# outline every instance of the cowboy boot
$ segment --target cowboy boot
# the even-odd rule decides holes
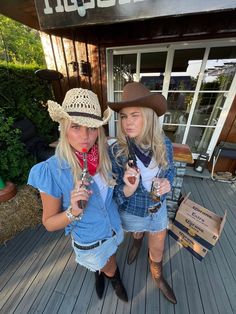
[[[102,272],[96,271],[95,274],[95,286],[98,297],[100,299],[102,298],[105,286],[104,276]]]
[[[144,233],[143,236],[141,238],[137,239],[133,238],[133,241],[132,246],[129,251],[128,255],[127,264],[129,265],[133,263],[137,257],[141,247],[143,238],[144,237]]]
[[[164,278],[163,279],[162,272],[162,261],[160,262],[153,262],[149,256],[149,261],[151,273],[153,277],[156,282],[158,287],[166,298],[168,299],[168,301],[176,305],[177,301],[173,291]]]
[[[111,282],[112,285],[118,298],[122,300],[123,301],[128,302],[128,298],[126,290],[124,287],[120,277],[120,273],[118,267],[117,267],[116,271],[113,277],[110,277],[106,276]]]

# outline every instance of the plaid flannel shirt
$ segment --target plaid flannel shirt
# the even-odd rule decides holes
[[[118,158],[114,158],[118,149],[118,143],[116,142],[111,145],[109,149],[109,153],[112,163],[112,171],[116,176],[116,180],[117,184],[114,189],[114,193],[113,196],[118,205],[120,211],[126,211],[127,213],[142,217],[149,216],[148,208],[155,206],[156,203],[151,198],[149,193],[143,185],[141,177],[138,186],[134,194],[129,197],[125,197],[123,190],[125,184],[123,180],[124,172],[125,167],[128,161],[125,156],[119,156]],[[175,173],[173,158],[173,149],[171,141],[165,136],[165,142],[167,154],[168,163],[168,167],[162,170],[159,176],[168,179],[172,187]],[[160,197],[162,202],[166,199],[166,193]]]

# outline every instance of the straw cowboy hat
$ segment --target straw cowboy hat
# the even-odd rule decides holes
[[[167,102],[165,98],[165,97],[158,93],[153,93],[142,84],[138,82],[133,82],[125,85],[122,96],[121,102],[108,102],[108,106],[113,110],[117,112],[126,107],[147,107],[153,109],[159,117],[160,116],[162,115],[166,112],[167,108]]]
[[[52,120],[60,123],[62,119],[67,119],[77,124],[88,127],[93,127],[97,128],[107,123],[111,116],[111,111],[108,107],[104,112],[102,117],[101,109],[97,95],[91,91],[87,89],[78,88],[74,88],[69,90],[66,94],[62,105],[59,105],[57,102],[49,100],[47,103],[50,116]]]

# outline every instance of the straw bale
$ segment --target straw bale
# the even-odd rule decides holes
[[[30,186],[26,185],[27,186],[21,186],[17,188],[17,194],[11,199],[5,202],[0,203],[0,244],[2,244],[16,235],[27,228],[31,228],[36,226],[37,224],[41,223],[42,215],[42,205],[40,197],[38,191]]]

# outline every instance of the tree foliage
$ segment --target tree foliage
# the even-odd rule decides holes
[[[25,64],[29,64],[42,67],[45,66],[44,56],[39,34],[37,31],[15,21],[7,17],[0,15],[0,61],[5,61],[15,63]]]

